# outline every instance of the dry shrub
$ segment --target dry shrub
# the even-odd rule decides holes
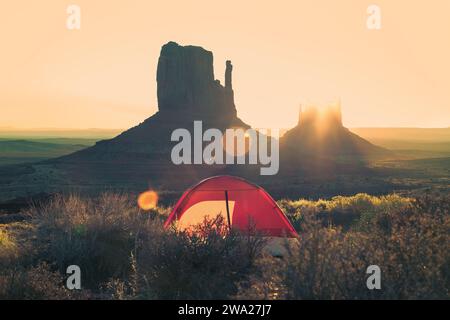
[[[18,252],[17,244],[15,242],[12,238],[7,229],[5,226],[0,225],[0,268],[5,267],[17,256]]]
[[[300,239],[298,246],[289,247],[290,253],[282,262],[276,264],[258,279],[254,279],[252,286],[253,290],[246,290],[245,295],[263,298],[271,294],[261,294],[268,283],[278,290],[277,296],[281,298],[294,299],[449,299],[450,235],[449,197],[441,198],[425,198],[414,201],[410,200],[409,204],[395,210],[381,210],[364,220],[364,228],[358,228],[345,232],[341,228],[325,227],[317,214],[318,208],[310,210],[299,217],[300,225],[299,229]],[[378,265],[381,269],[382,290],[368,290],[366,286],[366,268],[371,265]]]
[[[324,299],[355,298],[365,285],[364,274],[365,270],[362,253],[365,246],[354,239],[348,234],[344,234],[340,228],[331,228],[323,227],[320,220],[313,214],[308,214],[302,219],[301,238],[298,245],[289,248],[290,253],[281,270],[282,283],[286,289],[284,298],[291,299]],[[351,297],[346,296],[348,293]]]
[[[208,299],[228,298],[249,299],[257,298],[270,299],[449,299],[450,242],[449,197],[430,197],[414,200],[395,196],[375,197],[364,195],[352,197],[339,197],[315,202],[306,200],[281,202],[300,235],[299,245],[287,246],[288,254],[281,259],[261,254],[264,243],[258,236],[246,237],[229,231],[222,218],[207,219],[192,232],[182,232],[162,228],[168,210],[156,209],[148,213],[138,210],[134,198],[118,194],[104,194],[95,198],[84,198],[74,195],[56,197],[48,204],[30,209],[31,225],[16,233],[5,227],[0,227],[0,298],[25,299],[73,299],[83,297],[103,299]],[[69,292],[63,288],[66,268],[73,263],[81,267],[83,293]],[[381,267],[381,290],[368,290],[366,286],[366,268],[374,264]],[[324,220],[324,215],[356,216],[347,228],[336,227],[334,221]]]
[[[229,233],[227,224],[221,218],[213,219],[206,219],[192,230],[182,232],[164,229],[162,224],[167,214],[159,209],[148,212],[139,211],[134,200],[127,195],[113,194],[104,194],[96,198],[84,198],[75,195],[57,196],[44,206],[30,208],[28,214],[33,218],[32,223],[36,226],[35,236],[37,240],[35,244],[34,260],[47,262],[55,266],[55,270],[65,277],[66,268],[70,265],[79,265],[82,276],[82,287],[93,293],[92,298],[108,298],[125,299],[148,298],[170,299],[189,298],[197,299],[224,298],[237,293],[237,282],[245,278],[251,271],[263,242],[257,238],[243,237],[235,233]]]
[[[302,199],[294,201],[285,199],[278,201],[279,205],[291,220],[296,229],[301,227],[302,214],[314,214],[321,220],[323,225],[328,225],[341,226],[345,229],[349,229],[357,221],[363,216],[369,217],[377,214],[381,212],[388,212],[392,211],[403,210],[411,205],[412,199],[393,194],[378,197],[369,195],[364,193],[360,193],[353,196],[338,196],[334,197],[329,200],[320,199],[316,201]]]
[[[78,293],[70,292],[64,288],[64,280],[63,276],[48,264],[44,262],[40,261],[35,262],[32,256],[33,252],[32,247],[25,240],[18,241],[17,237],[27,235],[32,238],[31,234],[33,230],[29,225],[22,223],[17,223],[13,224],[0,226],[0,300],[7,299],[68,299],[73,299],[81,297]]]
[[[229,297],[237,293],[237,282],[244,279],[254,271],[254,264],[262,246],[262,242],[228,231],[228,227],[221,216],[214,219],[205,219],[203,223],[195,227],[193,232],[181,231],[163,232],[159,234],[150,234],[141,240],[136,259],[140,286],[139,291],[140,297],[166,299],[221,299]]]
[[[37,226],[37,237],[40,241],[39,254],[39,259],[55,264],[61,273],[65,273],[67,266],[72,265],[77,265],[81,268],[83,277],[83,286],[94,289],[98,289],[99,284],[113,277],[126,277],[130,271],[130,255],[134,248],[135,239],[145,215],[140,214],[134,202],[124,195],[116,194],[104,194],[97,198],[87,199],[72,195],[64,197],[58,196],[45,206],[32,208],[30,212]]]
[[[25,268],[21,267],[16,267],[4,269],[0,271],[0,300],[6,299],[13,300],[21,299],[32,300],[58,300],[71,298],[71,294],[64,286],[64,280],[60,273],[52,271],[50,267],[45,263],[42,263],[34,267]]]
[[[261,300],[263,299],[268,300],[283,299],[286,295],[286,289],[283,284],[281,270],[284,265],[284,260],[268,255],[261,255],[255,262],[254,272],[249,274],[248,278],[238,282],[238,291],[236,295],[232,297],[234,299],[243,300]]]

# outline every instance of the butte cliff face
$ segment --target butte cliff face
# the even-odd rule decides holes
[[[160,113],[168,113],[181,112],[207,119],[214,118],[220,118],[224,122],[229,121],[233,122],[236,121],[236,108],[234,102],[234,96],[231,84],[232,70],[231,62],[227,60],[225,75],[225,87],[221,85],[219,80],[215,80],[213,64],[213,53],[200,47],[192,46],[181,46],[174,42],[170,42],[162,47],[160,56],[158,61],[157,76],[157,87],[158,105]]]
[[[187,185],[201,178],[220,173],[223,167],[207,166],[175,166],[171,161],[171,149],[176,142],[171,142],[171,134],[175,129],[184,128],[192,132],[194,120],[202,120],[203,129],[212,128],[223,130],[233,127],[250,128],[237,117],[232,86],[232,63],[226,60],[225,79],[225,86],[215,79],[213,69],[213,53],[197,46],[181,46],[174,42],[169,42],[162,47],[159,59],[156,78],[157,82],[158,111],[138,125],[125,131],[113,139],[100,141],[94,146],[69,155],[48,161],[58,165],[68,176],[81,182],[84,180],[125,182],[150,181],[165,181],[168,185],[185,179]]]
[[[170,138],[172,131],[178,128],[185,128],[191,131],[194,120],[202,120],[204,128],[217,128],[221,130],[232,127],[250,128],[250,127],[238,118],[234,101],[234,94],[231,86],[232,66],[230,61],[226,61],[225,80],[226,85],[222,86],[219,80],[215,80],[213,69],[213,53],[197,46],[181,46],[174,42],[169,42],[162,47],[159,59],[156,78],[157,82],[158,112],[137,126],[125,131],[115,138],[99,142],[93,147],[74,154],[74,156],[86,156],[97,151],[102,153],[94,156],[105,158],[117,158],[111,153],[120,152],[120,157],[126,157],[127,153],[135,157],[143,155],[147,156],[164,153],[171,147]]]

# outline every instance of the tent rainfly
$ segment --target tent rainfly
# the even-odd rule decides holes
[[[176,222],[176,227],[180,230],[188,229],[203,222],[205,218],[214,219],[221,215],[231,229],[246,234],[250,232],[269,237],[274,237],[297,238],[298,236],[295,230],[287,218],[276,203],[264,189],[241,178],[230,176],[216,176],[204,180],[186,191],[178,201],[165,223],[166,228]]]

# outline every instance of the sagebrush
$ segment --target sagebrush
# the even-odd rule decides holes
[[[174,229],[163,229],[163,223],[171,208],[159,208],[149,211],[142,211],[136,206],[135,199],[125,194],[107,193],[88,199],[77,195],[56,196],[47,203],[31,207],[26,214],[31,218],[16,224],[0,225],[0,298],[5,299],[301,299],[449,299],[450,240],[449,195],[437,195],[412,199],[393,194],[379,197],[361,194],[350,197],[335,197],[329,200],[280,200],[279,204],[300,235],[298,243],[286,243],[286,253],[282,258],[269,256],[263,248],[267,244],[265,238],[247,237],[228,230],[226,224],[220,218],[213,220],[207,219],[192,232],[181,232]],[[66,267],[72,264],[80,266],[82,273],[82,291],[65,290]],[[382,273],[382,289],[370,291],[366,286],[366,267],[374,264],[380,266]]]

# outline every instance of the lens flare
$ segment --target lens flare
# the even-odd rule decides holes
[[[137,202],[139,207],[144,210],[150,210],[156,207],[158,203],[158,194],[154,191],[153,190],[149,190],[142,193],[138,196]]]

